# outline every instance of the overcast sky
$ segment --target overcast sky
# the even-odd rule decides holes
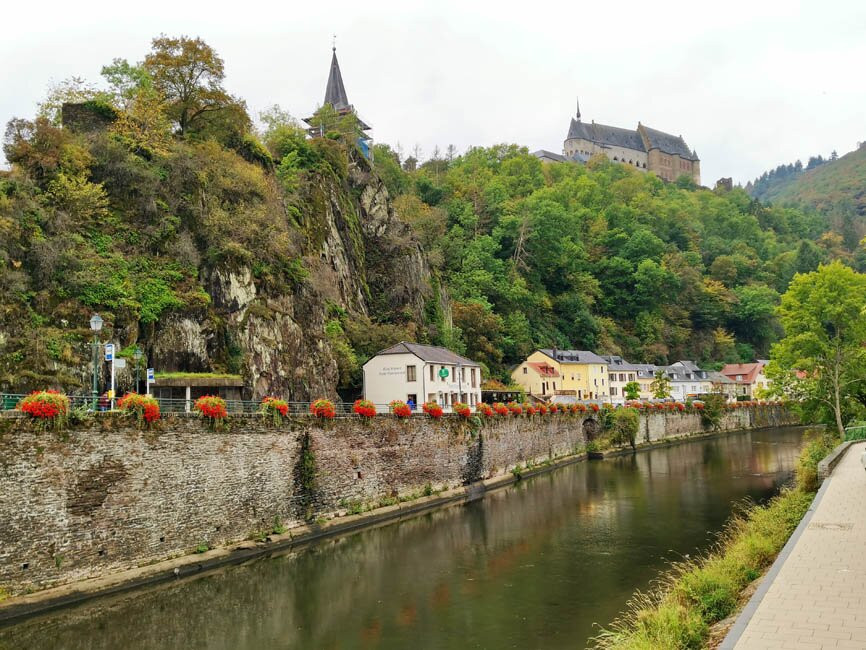
[[[709,185],[723,175],[742,183],[778,164],[837,150],[841,155],[866,138],[866,2],[833,0],[802,2],[587,2],[471,2],[467,0],[233,3],[225,10],[219,4],[156,0],[143,4],[44,1],[16,2],[1,9],[5,25],[0,43],[0,120],[32,116],[49,83],[75,75],[98,81],[100,67],[118,56],[139,62],[157,34],[200,36],[219,52],[226,64],[226,89],[245,99],[253,115],[276,102],[297,117],[309,115],[323,100],[333,32],[349,100],[372,127],[374,139],[411,150],[418,143],[425,159],[435,147],[487,145],[506,141],[559,152],[579,95],[583,119],[634,129],[638,122],[684,137],[701,159],[703,183]]]

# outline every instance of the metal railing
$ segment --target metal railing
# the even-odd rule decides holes
[[[195,399],[187,400],[183,398],[156,398],[162,414],[174,414],[195,413],[193,407]],[[109,411],[105,406],[105,399],[94,398],[90,395],[66,395],[70,401],[70,408],[92,411]],[[253,400],[226,400],[226,409],[229,414],[236,415],[246,414],[251,415],[260,413],[262,402]],[[0,397],[0,411],[10,411],[15,409],[19,401],[27,395],[15,393],[2,393]],[[306,416],[311,415],[310,411],[311,401],[289,401],[290,416]],[[355,416],[353,409],[354,403],[334,401],[336,417],[346,417]],[[389,404],[374,404],[378,414],[389,414]],[[413,411],[413,415],[426,415],[417,404]],[[443,410],[446,414],[452,412],[450,407],[443,406]]]

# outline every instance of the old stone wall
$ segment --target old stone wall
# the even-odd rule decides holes
[[[175,417],[163,420],[155,431],[140,431],[123,418],[108,415],[62,433],[34,431],[24,419],[0,422],[0,556],[0,588],[15,594],[102,575],[194,551],[198,545],[223,545],[272,531],[278,525],[287,528],[385,498],[462,485],[508,472],[515,466],[571,455],[585,443],[584,425],[596,424],[594,419],[566,416],[498,419],[480,426],[455,418],[397,420],[383,416],[374,420],[342,419],[318,424],[307,418],[293,419],[278,429],[257,418],[233,418],[226,430],[213,432],[197,418]],[[702,432],[699,415],[661,414],[642,416],[640,440]],[[781,412],[752,414],[750,408],[727,413],[722,428],[730,429],[791,423]]]

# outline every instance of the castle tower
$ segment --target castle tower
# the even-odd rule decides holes
[[[330,104],[336,111],[341,112],[351,108],[351,106],[348,101],[338,61],[336,55],[336,47],[333,46],[330,70],[325,93],[324,104]]]
[[[332,49],[332,55],[323,105],[330,105],[339,116],[350,114],[354,115],[358,123],[358,127],[361,132],[361,140],[367,141],[369,139],[365,132],[371,129],[358,115],[353,105],[349,103],[334,45]],[[323,134],[326,129],[324,125],[310,123],[315,117],[310,117],[303,120],[312,127],[309,132],[314,136]]]

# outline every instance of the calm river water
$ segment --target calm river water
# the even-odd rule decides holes
[[[735,434],[604,461],[575,464],[488,495],[482,501],[327,542],[299,552],[259,560],[196,579],[87,604],[0,629],[0,647],[4,650],[118,650],[167,649],[258,650],[276,648],[335,649],[578,648],[619,613],[636,588],[644,588],[669,562],[705,548],[730,514],[734,504],[747,497],[760,502],[772,496],[791,475],[801,442],[802,430],[787,428]]]

